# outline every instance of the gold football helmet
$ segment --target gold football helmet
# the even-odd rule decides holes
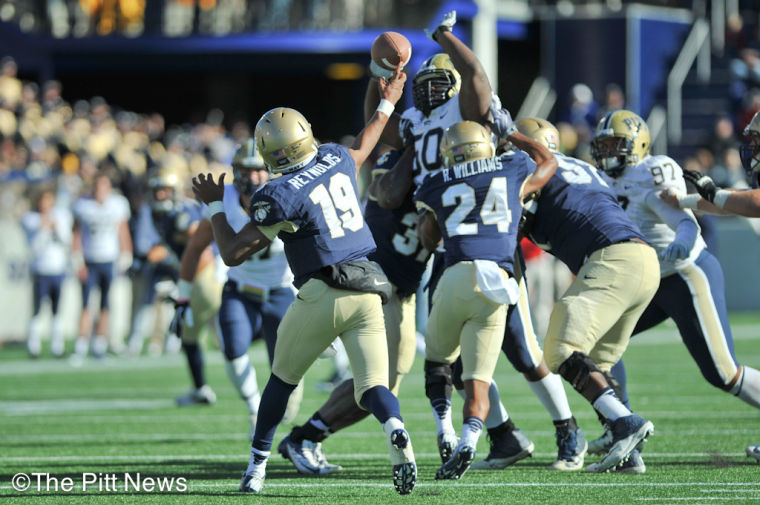
[[[186,178],[186,174],[177,165],[163,165],[157,169],[149,179],[148,183],[150,190],[150,195],[149,202],[152,210],[159,213],[171,211],[174,207],[175,203],[184,192]]]
[[[626,166],[634,165],[640,162],[650,153],[650,133],[645,121],[635,113],[627,110],[618,110],[609,113],[602,118],[597,127],[595,135],[591,142],[591,153],[599,168],[612,177],[619,177],[623,172]]]
[[[443,159],[443,166],[448,167],[460,163],[493,157],[495,153],[495,147],[491,140],[491,135],[483,126],[473,121],[459,121],[445,131],[440,144],[440,148]]]
[[[741,160],[746,172],[748,182],[753,188],[757,188],[760,184],[760,112],[755,114],[750,122],[743,131],[743,135],[745,138],[740,147],[740,154]]]
[[[412,89],[414,106],[426,116],[434,109],[440,106],[459,93],[461,85],[461,76],[454,66],[449,55],[445,53],[438,53],[425,61],[414,77]]]
[[[559,133],[556,127],[551,123],[543,119],[535,118],[524,118],[515,122],[515,126],[520,133],[540,143],[552,152],[559,152]]]
[[[315,141],[310,124],[300,112],[290,108],[279,107],[266,112],[257,123],[254,134],[258,151],[269,171],[275,174],[282,174],[298,170],[313,160],[317,152]]]

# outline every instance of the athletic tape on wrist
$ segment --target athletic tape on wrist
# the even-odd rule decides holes
[[[390,117],[394,110],[395,110],[395,106],[391,102],[386,99],[382,99],[377,107],[377,111],[384,113],[386,116]]]
[[[723,209],[725,205],[727,199],[732,192],[722,189],[717,191],[713,200],[713,204],[717,207]]]
[[[699,200],[701,199],[700,195],[695,193],[696,194],[690,194],[678,197],[679,207],[683,209],[688,209],[697,210]]]
[[[212,202],[208,204],[209,209],[212,217],[218,213],[224,213],[225,211],[224,206],[222,201],[212,201]]]

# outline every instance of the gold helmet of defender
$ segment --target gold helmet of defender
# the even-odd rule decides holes
[[[298,170],[311,162],[316,155],[317,149],[310,124],[301,113],[291,108],[280,107],[271,110],[264,114],[256,125],[254,134],[258,151],[270,172],[276,174],[282,174]]]
[[[744,140],[740,148],[740,154],[741,160],[746,172],[748,182],[754,189],[760,185],[760,112],[756,112],[749,124],[745,128],[742,133]]]
[[[627,166],[638,164],[649,154],[651,141],[648,127],[645,121],[638,115],[628,110],[618,110],[609,113],[602,118],[597,127],[595,135],[591,142],[591,153],[598,167],[605,171],[610,177],[619,177]]]
[[[556,127],[550,122],[546,120],[538,118],[524,118],[515,122],[515,126],[520,133],[542,144],[553,153],[559,152],[560,143],[559,138],[559,133]]]
[[[440,148],[443,160],[443,166],[448,167],[460,163],[493,157],[495,153],[495,148],[492,142],[490,133],[481,125],[473,121],[459,121],[445,131],[440,144]]]

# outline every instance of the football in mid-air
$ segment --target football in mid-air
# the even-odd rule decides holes
[[[411,44],[405,36],[397,32],[388,31],[380,34],[374,41],[371,48],[371,66],[373,74],[379,77],[388,77],[392,76],[397,67],[401,66],[402,70],[409,63],[412,53],[412,49]]]

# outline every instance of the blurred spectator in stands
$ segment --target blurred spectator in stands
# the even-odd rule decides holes
[[[753,117],[760,109],[760,89],[754,88],[748,91],[742,98],[740,107],[737,116],[735,125],[739,128],[740,132],[750,122]]]
[[[737,142],[734,129],[734,125],[730,117],[724,115],[719,117],[715,123],[712,140],[711,141],[711,150],[716,159],[722,159],[727,149],[735,149]]]
[[[599,112],[597,120],[603,118],[607,113],[619,110],[624,109],[625,105],[625,96],[623,90],[618,84],[610,83],[605,87],[605,105]]]
[[[53,80],[46,82],[43,87],[42,102],[41,104],[43,113],[46,113],[63,105],[63,100],[61,96],[61,92],[62,90],[60,82]]]
[[[571,88],[570,99],[571,103],[569,109],[565,114],[564,121],[568,122],[576,128],[583,125],[591,129],[596,127],[599,108],[598,103],[594,100],[593,93],[590,87],[582,83],[577,83]]]
[[[743,18],[737,14],[732,14],[727,17],[726,23],[725,44],[726,57],[733,58],[738,57],[740,51],[747,46],[747,38],[745,34]]]
[[[58,310],[63,281],[69,266],[71,250],[73,220],[68,208],[55,205],[55,193],[53,187],[43,187],[35,199],[35,210],[24,215],[21,223],[26,233],[31,255],[30,264],[33,282],[33,314],[29,326],[27,348],[31,357],[37,357],[41,354],[43,322],[41,312],[42,302],[49,298],[52,317],[51,327],[50,348],[53,355],[60,358],[64,352],[63,319]]]
[[[17,66],[15,60],[11,57],[5,57],[0,62],[0,102],[2,102],[11,110],[15,109],[22,97],[22,83],[17,77]]]

